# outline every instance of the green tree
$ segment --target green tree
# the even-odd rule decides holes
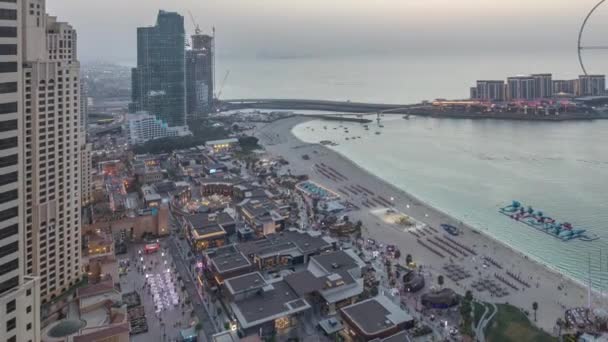
[[[258,138],[251,136],[244,136],[246,137],[241,137],[238,139],[241,149],[245,151],[249,151],[254,150],[260,148],[258,144]]]
[[[532,307],[534,311],[534,320],[536,323],[537,319],[537,314],[538,306],[539,306],[537,302],[533,302],[532,305]]]
[[[406,265],[408,265],[412,263],[413,262],[413,258],[411,254],[407,254],[406,257]]]
[[[467,290],[465,294],[465,300],[469,301],[470,303],[473,299],[473,295],[471,291],[469,290]]]

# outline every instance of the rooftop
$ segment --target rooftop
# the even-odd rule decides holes
[[[278,234],[271,234],[259,240],[250,241],[238,244],[238,249],[246,255],[251,256],[255,255],[262,256],[280,253],[286,253],[290,251],[298,254],[297,245],[287,239],[283,236]]]
[[[310,271],[306,270],[301,272],[292,273],[284,277],[284,279],[292,288],[298,295],[303,296],[319,290],[324,288],[325,284],[325,277],[315,277]]]
[[[316,276],[327,276],[333,273],[340,275],[342,281],[347,284],[355,281],[349,271],[357,268],[361,268],[365,266],[364,262],[350,250],[341,250],[330,253],[318,255],[311,258],[311,262],[320,267],[323,272],[319,272],[313,267],[308,269]]]
[[[238,244],[238,249],[248,256],[256,255],[261,256],[280,253],[290,253],[299,255],[304,254],[309,254],[333,248],[333,239],[313,233],[305,232],[293,229],[289,229],[280,233],[268,235],[261,239]]]
[[[305,254],[307,254],[319,250],[328,248],[332,248],[335,241],[328,237],[322,236],[321,232],[306,232],[299,230],[294,229],[290,229],[283,232],[282,233],[284,237],[292,242]]]
[[[239,142],[238,139],[234,138],[229,138],[231,139],[226,139],[210,141],[208,141],[204,144],[207,146],[219,145],[224,144],[235,144]]]
[[[380,295],[348,306],[341,309],[341,313],[347,317],[351,322],[359,327],[366,335],[371,336],[379,334],[396,326],[413,320],[413,318],[390,300],[384,296]]]
[[[228,245],[217,249],[208,253],[207,256],[211,261],[216,270],[220,273],[224,273],[243,268],[250,267],[251,263],[247,257],[242,253],[233,245]]]
[[[225,280],[224,284],[228,288],[229,292],[233,295],[252,290],[261,288],[267,285],[267,284],[262,275],[258,272],[253,272],[244,275],[231,278]]]
[[[411,340],[407,333],[403,331],[396,334],[390,336],[383,339],[375,339],[370,342],[410,342]]]
[[[266,198],[259,198],[261,199],[249,200],[245,200],[239,204],[244,211],[245,211],[248,216],[256,217],[257,218],[263,216],[270,216],[272,211],[277,211],[278,207],[273,202]]]
[[[104,293],[114,289],[113,281],[111,279],[106,281],[84,287],[77,290],[77,297],[82,298]]]
[[[211,214],[205,213],[200,213],[191,215],[186,218],[194,228],[205,228],[209,226],[217,225],[221,225],[234,224],[235,220],[229,214],[225,212],[215,213]]]
[[[304,299],[301,299],[289,286],[286,282],[279,280],[264,287],[258,295],[241,300],[230,304],[241,326],[246,329],[278,318],[283,317],[307,310],[311,308],[310,304]]]

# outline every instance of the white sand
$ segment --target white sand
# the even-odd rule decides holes
[[[478,255],[451,259],[464,267],[474,276],[455,284],[445,277],[446,284],[462,294],[468,289],[473,290],[474,296],[482,300],[498,303],[509,303],[530,311],[532,318],[532,304],[535,300],[539,305],[537,325],[546,331],[552,333],[557,319],[564,316],[564,307],[587,306],[587,292],[586,288],[541,264],[531,260],[522,254],[484,234],[475,231],[471,228],[420,201],[360,168],[343,156],[321,145],[304,143],[291,134],[291,129],[296,125],[309,119],[300,117],[281,120],[261,127],[254,132],[271,155],[281,156],[290,162],[289,167],[293,174],[308,174],[312,180],[338,193],[343,197],[362,209],[348,214],[351,220],[362,220],[364,227],[363,235],[385,243],[395,244],[401,249],[403,262],[406,254],[412,254],[416,263],[430,267],[435,277],[443,272],[442,267],[449,262],[450,256],[440,250],[447,257],[443,259],[419,244],[416,237],[400,226],[388,223],[378,214],[378,209],[383,207],[377,204],[372,208],[367,208],[360,203],[371,195],[344,194],[338,190],[357,184],[386,199],[394,198],[394,208],[398,211],[407,214],[416,220],[428,224],[440,232],[432,235],[442,237],[447,234],[439,227],[443,222],[462,228],[462,235],[452,238],[462,244],[474,249]],[[519,292],[508,288],[510,295],[501,298],[491,297],[487,291],[481,292],[474,291],[469,284],[480,277],[480,271],[482,276],[494,279],[495,273],[503,276],[520,288]],[[339,180],[329,179],[315,170],[314,165],[323,163],[336,170],[349,180]],[[489,256],[503,265],[502,270],[492,266],[482,268],[481,256]],[[509,270],[531,284],[531,288],[526,288],[508,277],[504,272]],[[303,154],[309,154],[310,160],[302,160]],[[421,240],[426,242],[428,234]]]

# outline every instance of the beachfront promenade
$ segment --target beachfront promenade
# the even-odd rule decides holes
[[[444,275],[446,286],[451,287],[463,294],[467,290],[472,290],[476,299],[496,303],[509,303],[532,312],[532,302],[538,302],[538,325],[546,331],[552,333],[557,319],[564,316],[564,308],[584,306],[587,302],[587,292],[585,288],[510,248],[448,216],[363,170],[342,156],[320,145],[303,143],[291,134],[291,127],[310,119],[297,117],[276,121],[257,129],[255,134],[270,153],[282,156],[290,162],[289,168],[293,174],[307,174],[314,181],[338,193],[346,200],[357,206],[359,210],[347,213],[352,220],[361,220],[363,224],[363,235],[380,241],[396,244],[402,252],[402,260],[406,254],[412,254],[416,263],[423,265],[430,273],[431,287],[437,287],[436,280],[438,275]],[[386,221],[387,207],[403,213],[433,228],[408,229]],[[449,279],[445,267],[449,264],[455,264],[471,276],[456,282]],[[507,294],[499,296],[490,291],[474,289],[473,285],[490,279],[493,284],[500,286]],[[457,237],[447,236],[457,243],[450,242],[440,227],[444,222],[462,229],[463,233]],[[302,158],[303,154],[310,156],[309,161]],[[519,278],[523,282],[518,282],[509,273]],[[491,258],[492,262],[484,261],[485,257]]]

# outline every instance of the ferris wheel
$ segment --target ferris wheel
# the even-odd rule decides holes
[[[587,75],[587,71],[583,60],[582,51],[585,50],[608,50],[608,45],[601,46],[601,45],[590,46],[586,46],[582,45],[582,40],[584,31],[586,27],[588,21],[596,10],[607,0],[601,0],[595,5],[587,15],[584,20],[579,31],[578,40],[578,56],[580,65],[584,74]]]

